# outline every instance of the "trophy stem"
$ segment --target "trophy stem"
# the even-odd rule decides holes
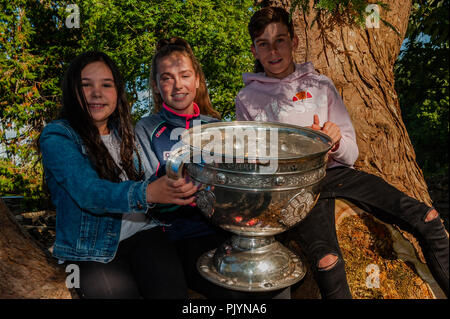
[[[197,265],[199,271],[203,277],[220,286],[234,290],[245,291],[269,291],[281,289],[296,283],[304,277],[306,269],[298,256],[275,240],[274,236],[255,236],[233,235],[230,239],[217,248],[206,253],[199,258]]]

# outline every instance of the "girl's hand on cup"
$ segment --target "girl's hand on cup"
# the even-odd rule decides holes
[[[148,185],[147,190],[147,201],[153,203],[167,204],[188,205],[194,202],[195,198],[194,194],[196,193],[197,187],[192,182],[188,182],[183,178],[176,180],[170,179],[166,174]]]

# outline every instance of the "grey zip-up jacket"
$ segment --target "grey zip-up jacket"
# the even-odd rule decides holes
[[[168,156],[174,147],[175,149],[182,133],[195,125],[199,125],[218,121],[217,119],[201,115],[198,106],[194,103],[194,114],[190,115],[180,114],[176,113],[164,105],[160,112],[141,119],[137,124],[135,128],[136,137],[141,147],[142,153],[142,163],[145,173],[146,179],[154,180],[166,174],[165,167]],[[173,240],[190,237],[196,237],[207,234],[214,233],[197,207],[185,206],[181,207],[177,205],[169,204],[165,205],[159,204],[153,211],[160,212],[151,214],[163,223],[170,224],[169,227],[165,227],[169,237]]]

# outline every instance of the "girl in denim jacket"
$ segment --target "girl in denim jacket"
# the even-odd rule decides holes
[[[80,55],[73,60],[66,72],[63,84],[63,105],[59,119],[50,123],[44,128],[39,141],[46,181],[57,213],[56,228],[56,239],[52,254],[61,261],[76,264],[79,268],[80,280],[79,295],[84,298],[187,298],[187,289],[183,276],[183,272],[174,248],[168,241],[159,224],[146,214],[156,203],[185,205],[194,202],[195,186],[182,180],[173,181],[164,176],[154,182],[143,180],[142,165],[131,122],[130,112],[122,78],[115,64],[106,54],[99,52],[89,52]]]
[[[344,263],[336,235],[334,208],[335,197],[345,198],[385,222],[394,223],[413,233],[418,239],[431,272],[447,296],[449,285],[449,241],[443,225],[436,210],[406,195],[376,176],[352,169],[358,155],[355,132],[346,108],[331,80],[324,76],[316,73],[311,63],[295,64],[293,60],[293,51],[298,45],[298,40],[288,14],[283,8],[267,7],[255,12],[248,26],[252,42],[251,50],[256,60],[256,72],[243,74],[245,86],[236,97],[236,120],[252,120],[281,122],[311,127],[329,135],[334,140],[334,147],[330,150],[326,176],[322,181],[322,191],[318,202],[305,219],[294,229],[301,245],[310,260],[323,298],[351,298],[344,267]]]

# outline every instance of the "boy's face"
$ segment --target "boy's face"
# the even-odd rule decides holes
[[[295,68],[293,61],[293,52],[298,45],[298,37],[291,38],[287,26],[280,22],[268,24],[262,34],[254,39],[251,50],[255,58],[260,61],[263,66],[267,76],[281,79],[294,72]]]

